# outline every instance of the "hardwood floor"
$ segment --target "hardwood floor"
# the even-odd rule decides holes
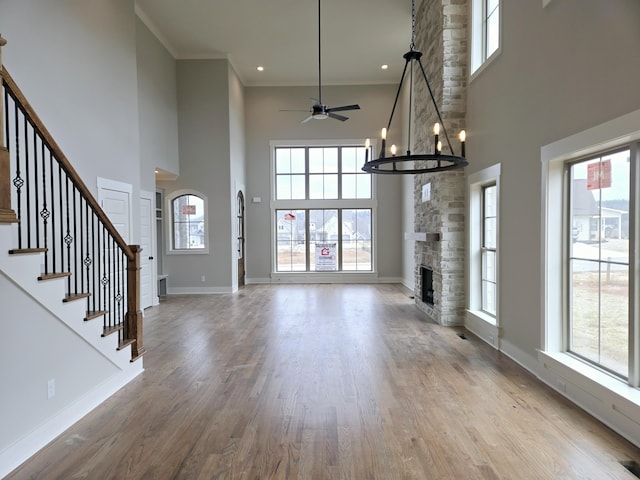
[[[547,388],[520,367],[467,332],[466,340],[459,337],[460,329],[441,327],[426,320],[403,288],[395,285],[250,285],[236,294],[209,296],[176,296],[145,312],[145,372],[6,478],[12,479],[364,479],[635,479],[619,462],[640,459],[640,450]]]

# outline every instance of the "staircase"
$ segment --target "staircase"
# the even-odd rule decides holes
[[[140,247],[125,242],[43,124],[12,78],[2,64],[1,51],[6,41],[0,36],[0,82],[2,94],[0,101],[0,315],[4,344],[0,352],[0,382],[2,386],[0,407],[0,479],[143,371],[141,358],[144,353],[140,304]],[[61,387],[56,396],[56,377]]]

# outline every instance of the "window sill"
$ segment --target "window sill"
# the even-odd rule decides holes
[[[166,255],[205,255],[209,254],[209,250],[210,249],[206,248],[205,249],[181,250],[169,250]]]
[[[624,381],[587,364],[566,353],[560,352],[550,352],[538,351],[538,357],[542,380],[559,392],[569,398],[607,424],[622,422],[632,422],[634,429],[640,429],[640,390],[629,385]]]

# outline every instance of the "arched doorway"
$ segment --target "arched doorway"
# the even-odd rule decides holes
[[[244,234],[245,230],[244,211],[245,208],[243,191],[238,191],[237,198],[237,243],[238,265],[238,288],[239,288],[245,285],[245,238]]]

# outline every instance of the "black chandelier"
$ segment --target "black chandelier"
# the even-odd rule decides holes
[[[462,130],[459,135],[461,156],[456,156],[453,149],[423,65],[421,61],[422,53],[415,49],[415,0],[412,0],[412,37],[409,51],[403,55],[405,64],[387,127],[382,129],[381,136],[381,152],[379,158],[373,160],[370,141],[368,138],[365,145],[365,162],[362,170],[368,173],[383,174],[410,174],[433,173],[463,168],[468,165],[465,155],[466,132]],[[409,149],[411,144],[411,131],[414,61],[418,66],[430,94],[439,122],[433,126],[434,142],[432,153],[411,153]],[[390,152],[391,156],[387,156],[386,147],[387,134],[390,128],[407,71],[409,67],[410,76],[409,95],[408,135],[406,155],[397,155],[397,149],[395,145],[391,145]],[[451,154],[442,154],[442,143],[440,139],[440,132],[443,133]]]

